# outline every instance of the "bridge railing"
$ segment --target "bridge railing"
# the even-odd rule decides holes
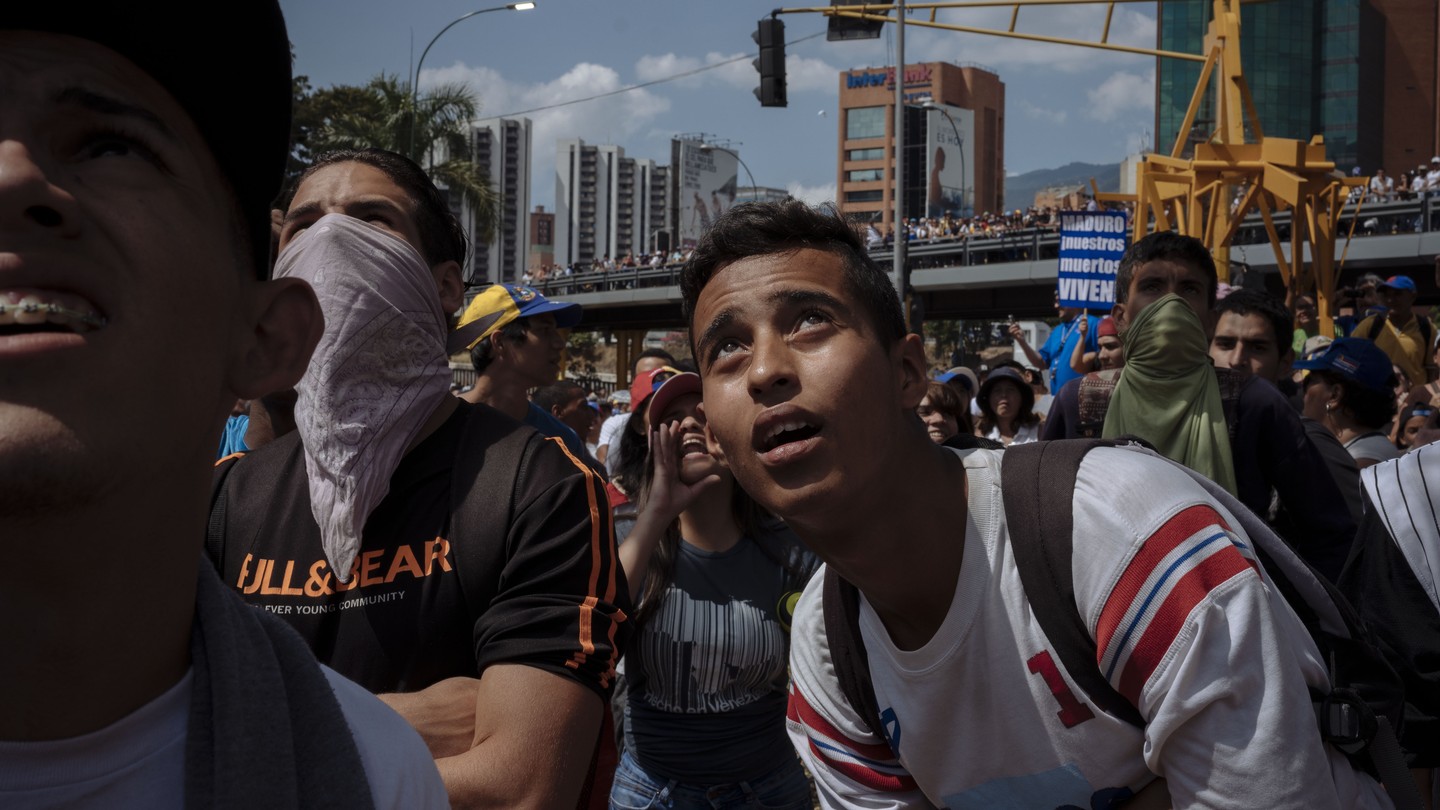
[[[1058,259],[1059,232],[1050,226],[1008,230],[999,234],[980,236],[970,235],[912,240],[907,245],[907,265],[910,270]],[[1433,194],[1422,198],[1381,202],[1367,202],[1359,208],[1358,222],[1354,203],[1346,204],[1338,231],[1342,243],[1354,224],[1354,236],[1359,237],[1386,234],[1440,231],[1440,195]],[[583,293],[678,286],[682,261],[656,267],[644,266],[552,276],[534,284],[547,296],[561,297]],[[1250,214],[1239,229],[1233,241],[1235,245],[1265,244],[1269,239],[1259,214]],[[1292,214],[1287,211],[1272,216],[1279,238],[1289,241]],[[881,247],[869,250],[869,256],[887,268],[893,253],[890,248]]]
[[[684,265],[680,261],[656,268],[648,267],[621,268],[611,271],[595,271],[550,277],[535,284],[543,294],[550,297],[628,289],[676,286],[679,282],[679,274]]]
[[[1059,236],[1057,229],[1031,228],[989,237],[960,236],[913,240],[907,243],[907,265],[911,270],[935,267],[980,265],[1001,262],[1046,260],[1058,258]],[[1440,231],[1440,195],[1432,195],[1425,198],[1382,202],[1368,202],[1359,208],[1357,217],[1354,203],[1345,205],[1338,230],[1340,243],[1350,233],[1353,222],[1355,237],[1390,234]],[[1232,243],[1238,245],[1267,243],[1268,236],[1259,213],[1246,216]],[[1290,236],[1291,211],[1271,216],[1279,237],[1287,242]],[[889,247],[870,250],[871,257],[886,267],[894,253]]]

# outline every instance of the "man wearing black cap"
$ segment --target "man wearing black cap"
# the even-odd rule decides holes
[[[224,38],[202,32],[188,3],[158,2],[139,6],[84,2],[67,4],[7,4],[0,12],[0,517],[8,560],[0,570],[0,643],[7,652],[0,674],[0,807],[444,807],[444,790],[420,740],[400,718],[354,684],[319,666],[292,630],[244,604],[222,585],[201,555],[210,469],[222,424],[234,401],[289,387],[300,377],[320,332],[316,298],[303,282],[265,280],[270,208],[288,153],[290,78],[288,41],[276,2],[244,3],[226,11]],[[97,387],[135,394],[98,408],[89,393]]]

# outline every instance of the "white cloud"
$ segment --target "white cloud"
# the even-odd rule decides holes
[[[790,195],[810,205],[816,205],[828,202],[834,202],[836,198],[836,183],[831,183],[814,186],[808,186],[798,183],[789,183],[786,188]]]
[[[525,113],[532,122],[532,162],[531,191],[535,202],[551,200],[555,184],[556,145],[559,140],[578,137],[592,144],[628,143],[638,134],[651,130],[662,115],[670,109],[670,101],[644,88],[618,94],[596,101]],[[473,67],[457,62],[451,66],[422,72],[420,87],[445,82],[461,82],[471,87],[481,102],[480,117],[510,116],[527,110],[592,96],[625,87],[617,71],[609,67],[591,63],[578,63],[552,81],[537,83],[512,82],[490,67]],[[653,157],[637,153],[634,157]]]
[[[671,53],[660,55],[647,55],[640,58],[636,63],[635,70],[637,78],[643,82],[652,81],[699,68],[701,64],[699,60],[692,57],[684,57]]]
[[[723,53],[711,51],[703,59],[670,53],[644,56],[637,60],[635,70],[637,79],[642,82],[657,81],[712,65],[717,67],[699,74],[675,80],[674,84],[683,87],[698,87],[709,80],[740,89],[751,89],[758,86],[758,74],[752,63],[755,53]],[[787,87],[788,92],[837,92],[839,69],[821,59],[789,54],[786,59]]]
[[[980,64],[1004,74],[1007,70],[1038,69],[1068,74],[1081,73],[1099,68],[1115,69],[1153,63],[1155,58],[1065,44],[1040,42],[1009,37],[917,28],[907,28],[907,62],[938,60]],[[1100,4],[1021,9],[1015,32],[1098,43],[1104,27],[1104,11]],[[1111,20],[1108,43],[1133,47],[1156,48],[1156,19],[1154,15],[1126,7],[1116,7]],[[938,22],[1004,32],[1010,27],[1010,9],[985,8],[953,10],[939,14]]]
[[[1014,103],[1017,109],[1026,116],[1052,125],[1059,125],[1065,123],[1068,117],[1067,110],[1051,110],[1040,107],[1024,99],[1019,99]]]
[[[1155,95],[1155,75],[1153,71],[1142,74],[1121,71],[1113,74],[1097,87],[1086,92],[1090,103],[1086,113],[1089,117],[1103,121],[1112,121],[1126,113],[1136,113],[1153,115]]]
[[[787,75],[787,91],[813,91],[824,92],[834,95],[838,94],[840,69],[823,60],[791,54],[786,59]]]

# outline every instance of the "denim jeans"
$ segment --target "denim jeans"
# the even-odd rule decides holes
[[[686,783],[653,775],[642,769],[629,751],[625,751],[616,770],[609,803],[610,810],[719,810],[733,808],[749,810],[808,810],[812,807],[809,783],[798,760],[793,758],[783,765],[754,779],[729,783],[713,784]]]

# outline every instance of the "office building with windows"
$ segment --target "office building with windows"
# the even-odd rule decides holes
[[[1424,163],[1440,151],[1440,108],[1438,104],[1440,5],[1432,0],[1272,0],[1241,5],[1241,63],[1265,135],[1306,140],[1322,134],[1328,156],[1342,169],[1358,166],[1367,173],[1382,167],[1394,175]],[[1162,58],[1157,59],[1155,151],[1168,154],[1173,148],[1201,71],[1201,63]],[[1213,5],[1195,0],[1161,0],[1158,5],[1157,46],[1164,50],[1201,53]],[[1212,92],[1205,94],[1193,128],[1186,135],[1187,146],[1208,137],[1216,125]]]
[[[591,146],[578,138],[559,141],[556,166],[555,260],[564,265],[577,264],[587,269],[595,260],[620,259],[627,254],[639,255],[649,253],[657,239],[657,232],[666,230],[665,215],[668,198],[668,169],[652,160],[626,157],[623,147],[612,145]]]
[[[904,207],[906,219],[949,212],[957,216],[1000,210],[1004,204],[1004,159],[1005,85],[994,72],[980,67],[935,62],[907,65],[903,72],[906,117]],[[868,67],[841,72],[839,79],[837,204],[848,218],[876,222],[889,229],[893,218],[895,189],[893,143],[895,86],[893,67]],[[938,202],[931,189],[938,185],[938,172],[959,176],[958,188]],[[936,140],[959,148],[957,166],[947,166],[935,160]],[[946,107],[944,115],[921,107],[927,99]]]
[[[472,158],[487,178],[496,197],[497,215],[489,242],[479,239],[470,216],[462,215],[471,246],[470,266],[467,277],[474,285],[518,281],[527,266],[530,238],[530,171],[531,121],[526,118],[494,118],[473,122],[470,129],[470,145]]]

